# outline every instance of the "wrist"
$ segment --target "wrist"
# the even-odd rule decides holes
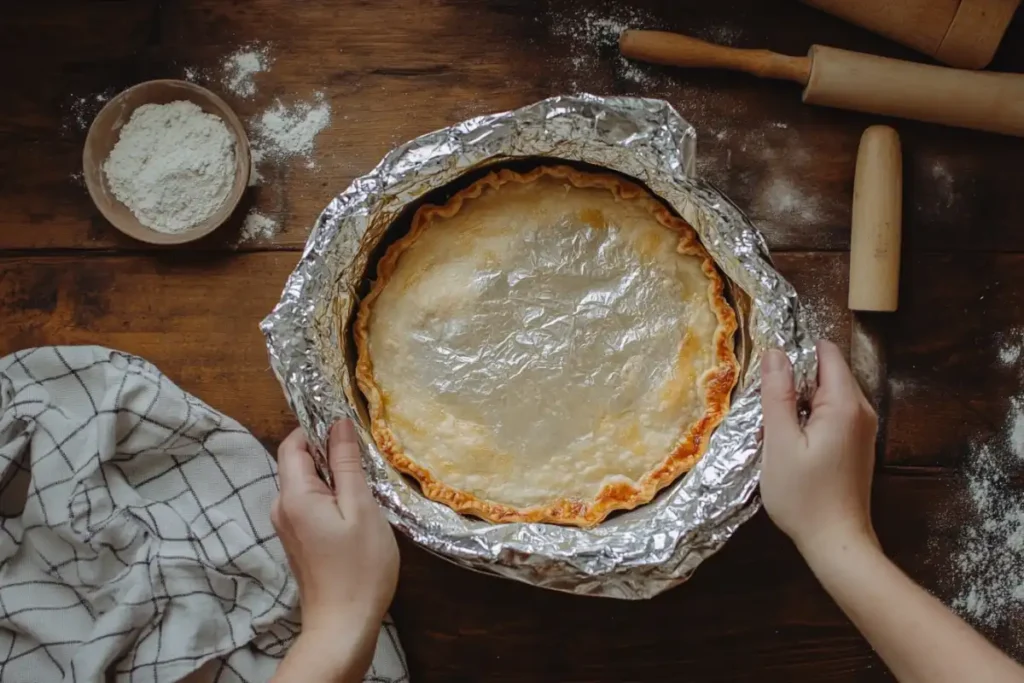
[[[815,574],[825,571],[836,562],[847,563],[850,559],[881,553],[881,548],[873,528],[869,524],[838,528],[827,527],[812,535],[794,540],[798,550]]]
[[[370,667],[376,643],[377,631],[371,639],[366,633],[354,633],[341,630],[324,631],[304,627],[277,673],[281,681],[304,680],[337,683],[361,683],[366,672]]]

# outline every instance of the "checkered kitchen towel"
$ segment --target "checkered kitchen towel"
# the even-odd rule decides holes
[[[0,359],[0,679],[5,683],[64,681],[211,681],[267,681],[298,632],[297,590],[269,520],[269,510],[277,489],[274,462],[255,438],[240,425],[184,392],[141,358],[97,347],[47,347],[20,352]],[[390,683],[409,680],[392,624],[384,625],[369,680]]]

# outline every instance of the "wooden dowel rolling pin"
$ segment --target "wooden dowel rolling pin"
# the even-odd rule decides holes
[[[858,152],[855,174],[852,212],[848,308],[855,311],[890,312],[898,310],[902,213],[902,158],[899,138],[895,130],[886,126],[871,126],[862,136]]]
[[[808,103],[924,121],[1024,137],[1024,75],[962,70],[903,61],[818,45],[812,47],[807,57],[792,57],[768,51],[730,48],[669,32],[628,30],[620,36],[620,51],[627,58],[681,67],[720,68],[742,71],[761,77],[790,80],[804,85],[803,101]]]

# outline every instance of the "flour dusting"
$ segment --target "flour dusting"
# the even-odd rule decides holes
[[[997,352],[1000,365],[1007,367],[1013,366],[1021,359],[1024,354],[1024,330],[1015,330],[1001,337]]]
[[[762,184],[757,198],[754,203],[753,209],[756,215],[780,222],[797,221],[803,225],[815,224],[821,222],[822,214],[819,200],[805,192],[797,182],[783,176],[769,175]]]
[[[891,399],[894,401],[902,399],[916,392],[919,388],[918,383],[910,379],[890,376],[888,382]]]
[[[815,339],[837,341],[844,332],[849,315],[842,302],[837,302],[831,294],[840,287],[845,273],[837,266],[832,271],[814,279],[808,286],[798,288],[798,294],[802,312],[810,335]]]
[[[618,41],[621,33],[627,29],[656,28],[656,19],[647,12],[634,8],[615,5],[608,7],[603,11],[587,8],[559,6],[553,2],[557,7],[548,16],[551,35],[568,43],[570,54],[567,64],[563,65],[572,77],[579,78],[587,77],[598,69],[604,59],[610,60],[616,77],[640,86],[654,87],[665,82],[664,78],[647,65],[624,58],[618,53]],[[579,83],[574,79],[571,84],[574,89],[579,90]]]
[[[719,45],[730,46],[735,46],[743,34],[743,30],[738,26],[727,24],[706,27],[695,31],[694,35],[699,38]]]
[[[257,91],[255,75],[268,71],[271,61],[269,50],[266,46],[251,45],[239,49],[225,59],[222,66],[223,72],[223,85],[236,95],[246,99],[253,97]]]
[[[61,128],[64,133],[84,132],[88,129],[92,121],[110,98],[117,92],[113,89],[108,88],[100,92],[86,95],[78,95],[72,96],[66,108],[66,113],[62,120]]]
[[[268,158],[279,161],[294,157],[305,158],[309,167],[316,167],[312,156],[316,136],[331,123],[331,108],[323,93],[316,93],[313,100],[286,105],[279,100],[256,119],[253,125],[254,132],[258,143],[255,147],[260,159]]]
[[[238,242],[242,243],[260,240],[266,241],[272,239],[278,232],[278,223],[272,219],[253,208],[247,215],[242,227]]]
[[[1015,456],[1018,460],[1024,460],[1024,395],[1011,399],[1011,409],[1009,413],[1006,427],[1007,433],[1007,445],[1011,454]]]
[[[954,609],[978,624],[991,627],[999,627],[1018,620],[1024,613],[1024,496],[1010,486],[1009,479],[1015,469],[1000,444],[972,444],[967,475],[967,490],[972,518],[964,525],[958,549],[954,554],[954,574],[962,586],[951,604]],[[1011,422],[1024,418],[1020,415],[1021,405],[1019,396],[1011,413]]]
[[[1024,615],[1024,494],[1014,483],[1024,459],[1024,392],[1011,397],[1003,429],[988,441],[972,443],[968,454],[966,490],[970,517],[964,521],[957,549],[953,557],[953,575],[958,584],[958,593],[951,603],[954,609],[977,624],[993,628],[1018,625]],[[1015,330],[1005,337],[1009,342],[999,349],[999,363],[1020,369],[1020,330]]]

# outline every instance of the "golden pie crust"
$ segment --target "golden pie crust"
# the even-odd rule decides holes
[[[644,189],[615,175],[585,172],[564,166],[542,166],[524,174],[505,169],[493,172],[460,191],[442,206],[424,205],[415,213],[409,233],[390,247],[377,266],[377,280],[360,306],[354,330],[358,353],[356,378],[368,404],[371,432],[379,449],[396,469],[418,480],[425,496],[460,512],[494,522],[541,522],[589,527],[602,522],[612,511],[632,509],[646,503],[695,464],[704,452],[712,433],[725,416],[739,372],[732,341],[737,327],[736,315],[724,296],[724,282],[693,229]],[[565,416],[533,429],[505,430],[517,438],[528,431],[533,444],[543,443],[548,429],[557,436],[569,431],[574,449],[563,453],[540,453],[524,445],[501,447],[486,420],[474,418],[475,403],[457,398],[455,411],[415,380],[419,359],[411,358],[406,344],[416,325],[435,325],[473,305],[472,285],[481,269],[501,268],[500,254],[523,226],[529,226],[537,235],[545,230],[615,230],[621,254],[651,266],[665,292],[687,296],[688,326],[673,325],[659,343],[676,343],[656,386],[646,371],[631,385],[632,403],[594,417],[592,425],[571,425]],[[594,364],[616,361],[612,352],[592,351]],[[625,365],[648,362],[645,352],[634,353]],[[567,402],[566,414],[596,409]],[[523,398],[535,384],[518,385]]]

